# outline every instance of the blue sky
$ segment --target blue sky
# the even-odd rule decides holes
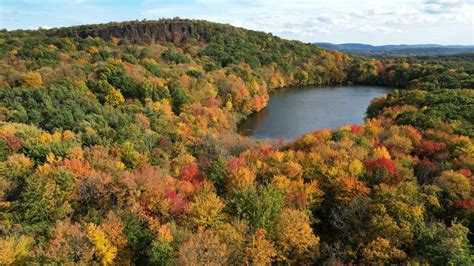
[[[71,0],[67,1],[55,0],[0,0],[0,28],[15,29],[30,29],[55,27],[116,21],[168,18],[174,17],[203,19],[272,33],[285,38],[301,40],[307,42],[332,42],[336,43],[357,42],[375,44],[405,44],[428,43],[451,44],[474,44],[474,0],[361,0],[357,1],[347,0],[281,0],[277,1],[263,0],[185,0],[181,1],[155,0],[122,1],[118,0]]]

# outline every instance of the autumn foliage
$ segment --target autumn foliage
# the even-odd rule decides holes
[[[64,37],[77,30],[120,28],[126,24],[110,24],[35,31],[0,31],[0,222],[0,265],[315,265],[403,264],[412,265],[472,265],[474,145],[472,141],[473,67],[470,61],[443,59],[426,60],[411,58],[376,60],[358,58],[266,34],[203,21],[182,20],[193,25],[196,34],[184,39],[179,30],[170,32],[170,43],[149,38],[149,43],[115,37],[111,39]],[[373,101],[367,110],[367,120],[361,124],[310,132],[292,141],[256,140],[236,134],[237,122],[267,106],[271,93],[286,86],[342,84],[349,81],[362,84],[394,85],[401,88]],[[155,22],[127,22],[134,26]]]

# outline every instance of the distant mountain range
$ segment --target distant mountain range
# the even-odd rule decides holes
[[[323,42],[316,42],[314,45],[331,50],[336,50],[348,53],[368,56],[379,57],[402,56],[425,56],[448,55],[467,53],[474,53],[474,45],[449,45],[427,44],[405,45],[407,44],[395,45],[384,45],[376,46],[367,44],[355,43],[336,44]]]

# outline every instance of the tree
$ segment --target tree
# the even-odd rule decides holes
[[[309,75],[306,71],[302,70],[299,70],[295,75],[295,77],[294,77],[297,83],[297,84],[304,85],[302,84],[307,84],[309,76]]]
[[[395,184],[401,181],[401,177],[396,173],[396,166],[393,160],[389,159],[385,157],[379,157],[375,159],[368,159],[364,162],[367,169],[368,175],[368,180],[367,180],[369,184],[374,185],[378,184],[382,182],[390,184]]]
[[[122,94],[119,90],[116,89],[112,89],[105,97],[105,103],[114,107],[117,107],[121,105],[125,102],[125,100]]]
[[[347,202],[352,200],[358,196],[365,196],[369,194],[370,190],[365,183],[359,180],[355,177],[339,177],[334,180],[334,184],[332,186],[333,191],[335,200],[342,202]]]
[[[16,237],[16,236],[4,238],[0,238],[0,264],[5,265],[19,265],[26,264],[31,254],[32,249],[35,242],[33,238],[22,235],[23,236]]]
[[[162,53],[162,56],[165,60],[179,64],[182,63],[188,63],[189,61],[189,59],[185,56],[176,52],[170,50],[166,50],[166,51]]]
[[[249,245],[245,249],[247,256],[248,263],[255,265],[267,265],[271,263],[273,258],[277,256],[277,252],[272,243],[265,238],[267,232],[263,229],[258,229],[254,234]]]
[[[32,160],[22,154],[16,154],[8,157],[5,162],[0,162],[0,201],[9,201],[17,199],[20,192],[27,176],[32,174],[34,164]]]
[[[226,264],[229,255],[229,251],[226,245],[222,243],[217,233],[209,230],[200,231],[195,235],[191,237],[191,239],[182,245],[179,250],[178,260],[181,265],[219,265]]]
[[[446,207],[450,207],[454,201],[469,198],[471,194],[471,188],[469,180],[462,174],[455,172],[452,169],[447,171],[443,171],[440,176],[435,178],[434,183],[436,185],[442,189],[442,199],[445,203]]]
[[[290,209],[286,209],[282,211],[277,230],[275,231],[276,245],[281,252],[280,256],[282,260],[290,262],[302,262],[311,257],[314,253],[314,249],[317,248],[319,241],[319,237],[315,236],[311,227],[308,215],[302,211]]]
[[[193,201],[190,205],[190,215],[192,223],[196,226],[202,226],[206,228],[215,227],[222,223],[223,217],[222,211],[225,206],[224,202],[213,192],[203,191],[195,196]]]
[[[152,245],[153,237],[148,227],[135,215],[130,213],[126,213],[122,219],[125,225],[124,232],[127,238],[128,248],[130,248],[132,257],[132,261],[137,264],[146,264],[150,260],[149,256],[148,247]]]
[[[171,244],[165,241],[161,240],[156,240],[152,242],[152,245],[150,249],[149,259],[151,264],[158,265],[169,266],[174,265],[174,250]]]
[[[283,195],[272,185],[268,185],[266,186],[261,186],[257,188],[252,187],[250,188],[244,189],[232,197],[229,202],[229,212],[242,219],[249,221],[250,227],[255,231],[259,229],[265,229],[265,231],[273,233],[278,221],[283,205]]]
[[[93,246],[89,239],[86,227],[81,224],[73,223],[68,219],[57,222],[52,236],[48,241],[45,255],[49,262],[61,264],[76,263],[92,263],[94,252]]]
[[[416,251],[417,255],[430,263],[442,265],[471,265],[473,261],[472,260],[469,241],[467,236],[469,229],[459,224],[455,223],[450,227],[447,227],[440,223],[436,223],[429,225],[420,232],[417,241],[417,247]]]
[[[103,81],[106,81],[115,88],[119,90],[126,97],[138,97],[136,88],[136,84],[134,82],[126,73],[123,65],[115,63],[113,64],[108,64],[98,69],[97,74],[98,78]]]
[[[361,161],[357,159],[356,159],[352,161],[351,162],[349,165],[349,173],[353,176],[357,176],[361,174],[363,172],[364,168],[364,167]]]
[[[402,260],[406,258],[405,252],[390,245],[390,241],[386,239],[378,237],[378,238],[369,243],[363,250],[362,253],[365,262],[369,263],[384,264],[391,262],[396,262]]]
[[[110,243],[110,242],[106,237],[105,233],[97,226],[93,224],[87,224],[87,230],[88,236],[94,247],[96,256],[103,265],[109,265],[113,263],[116,257],[117,253],[117,248]]]
[[[25,186],[22,191],[16,207],[19,215],[20,222],[24,224],[30,230],[40,235],[45,236],[49,236],[51,227],[57,219],[62,219],[72,212],[69,195],[71,195],[74,183],[70,172],[61,168],[53,169],[48,166],[44,166],[45,172],[39,172],[26,178],[25,182]]]
[[[226,183],[227,191],[233,193],[231,192],[236,192],[253,186],[256,179],[256,174],[255,170],[248,167],[244,165],[244,161],[243,158],[233,158],[228,161],[227,166],[227,172]]]
[[[21,75],[20,80],[20,82],[21,86],[26,87],[30,87],[34,88],[41,87],[43,84],[43,80],[41,75],[39,72],[33,71],[35,72],[27,72]]]
[[[115,214],[113,212],[109,212],[101,223],[99,228],[105,235],[107,239],[116,249],[117,253],[115,261],[119,264],[121,259],[125,260],[126,259],[124,255],[128,240],[127,239],[124,233],[124,229],[125,227],[123,223],[119,217]]]
[[[182,109],[183,105],[191,102],[191,98],[183,88],[175,88],[171,90],[172,104],[173,108],[173,112],[176,114],[180,114]]]
[[[240,220],[235,220],[230,223],[225,223],[219,226],[216,230],[222,242],[225,243],[228,248],[229,252],[229,258],[227,262],[232,265],[239,265],[245,263],[246,255],[245,247],[247,239],[248,227],[247,222]]]

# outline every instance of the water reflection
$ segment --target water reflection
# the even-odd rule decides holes
[[[348,124],[355,124],[362,123],[364,118],[366,109],[371,100],[388,92],[389,88],[370,86],[340,86],[336,87],[304,87],[288,88],[278,91],[273,94],[267,107],[260,112],[253,114],[239,125],[239,132],[244,135],[252,136],[258,139],[270,138],[275,139],[281,138],[289,140],[303,134],[317,129],[326,128],[334,128]]]

